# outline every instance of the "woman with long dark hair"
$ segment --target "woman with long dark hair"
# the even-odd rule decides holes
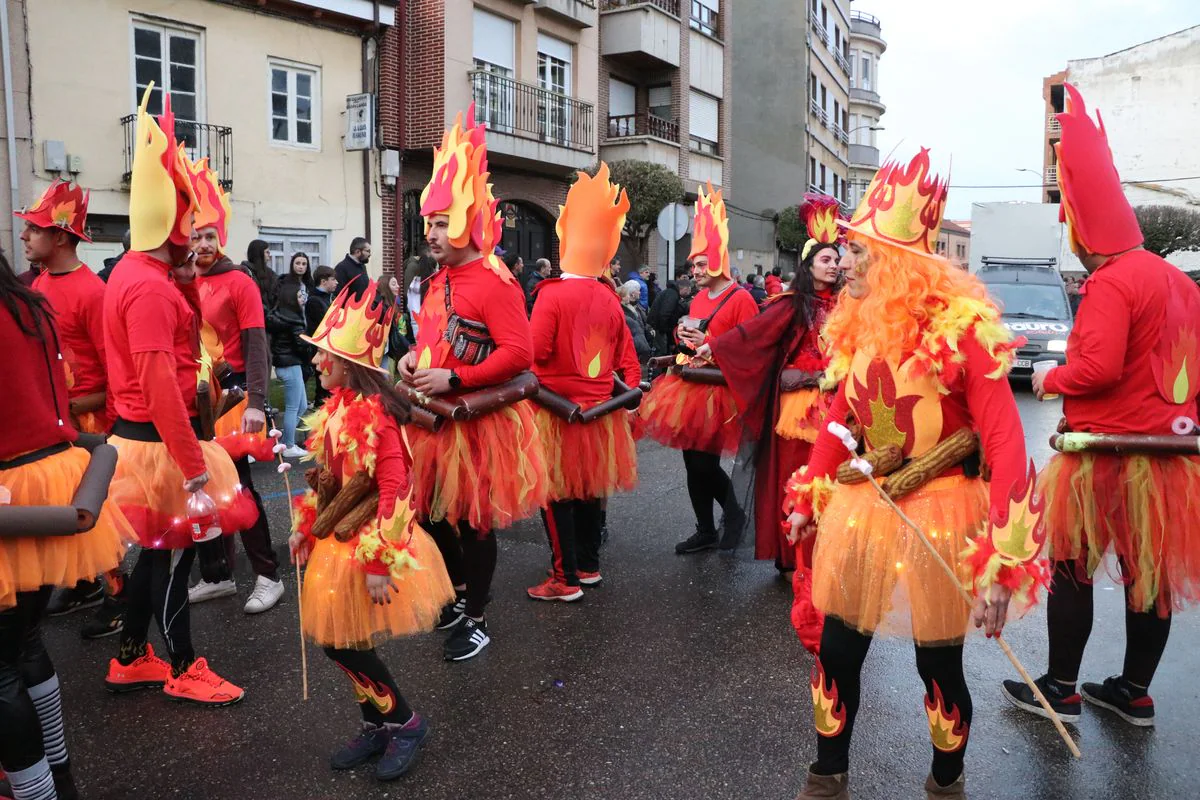
[[[296,442],[296,432],[301,415],[308,407],[304,365],[312,359],[312,347],[300,338],[307,332],[305,305],[308,295],[297,273],[293,272],[281,282],[277,300],[266,316],[266,325],[271,338],[271,356],[276,375],[283,384],[285,405],[282,423],[282,443],[286,448],[283,453],[285,458],[304,458],[308,453]]]
[[[263,240],[256,239],[251,241],[247,247],[247,259],[241,264],[254,279],[259,288],[262,298],[264,308],[269,311],[277,303],[279,288],[279,278],[270,265],[270,244]]]
[[[755,554],[757,559],[772,560],[784,578],[796,571],[797,606],[792,618],[807,648],[816,648],[820,634],[819,616],[807,601],[805,571],[810,564],[812,539],[799,549],[788,543],[782,525],[783,484],[807,460],[829,398],[818,386],[827,363],[819,342],[821,328],[835,304],[835,290],[838,280],[837,201],[829,196],[807,195],[802,210],[811,237],[802,250],[801,263],[789,292],[774,296],[762,313],[712,341],[700,355],[711,354],[734,392],[744,426],[744,440],[753,444],[753,490],[755,513]]]

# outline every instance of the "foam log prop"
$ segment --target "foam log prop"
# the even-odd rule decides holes
[[[680,375],[683,380],[692,383],[723,386],[727,385],[726,380],[718,367],[683,367],[680,371]]]
[[[22,506],[6,505],[0,506],[0,538],[63,536],[84,532],[93,528],[106,499],[117,461],[117,450],[111,445],[101,444],[91,449],[91,459],[81,478],[70,506]]]
[[[239,405],[245,398],[244,390],[241,387],[235,386],[230,389],[222,391],[219,399],[216,405],[215,418],[220,419]]]
[[[69,401],[69,413],[73,416],[78,416],[82,414],[97,411],[106,407],[106,392],[97,392],[75,398]]]
[[[861,458],[872,466],[873,474],[880,475],[886,475],[896,471],[903,465],[903,450],[897,445],[890,445],[868,452]],[[838,467],[837,474],[838,484],[849,485],[866,482],[866,475],[852,465],[851,460],[847,460]]]
[[[360,472],[344,484],[339,492],[319,512],[310,532],[314,538],[321,539],[328,537],[339,521],[358,505],[371,489],[371,477],[364,472]]]
[[[466,421],[510,405],[532,396],[538,391],[539,384],[535,375],[529,371],[523,371],[504,383],[461,395],[458,399],[457,406],[452,418],[457,421]]]
[[[200,381],[197,385],[196,406],[202,440],[209,441],[215,438],[215,410],[210,397],[210,384],[206,381]]]
[[[912,460],[886,477],[882,484],[885,490],[892,499],[897,500],[911,493],[921,486],[939,476],[946,470],[961,463],[979,450],[979,439],[973,431],[963,427],[919,457]]]
[[[1069,454],[1073,453],[1094,452],[1118,455],[1138,455],[1167,456],[1200,455],[1200,435],[1151,435],[1071,432],[1053,435],[1050,440],[1051,447],[1057,451]]]
[[[360,527],[374,519],[378,516],[379,498],[379,493],[376,489],[369,493],[353,508],[344,515],[337,523],[334,528],[334,535],[336,540],[343,543],[352,540],[358,533]]]
[[[674,355],[665,355],[650,358],[647,363],[650,368],[660,370],[665,370],[677,365],[676,358]]]
[[[779,382],[781,391],[790,392],[806,388],[819,388],[821,374],[793,368],[786,368],[780,372]]]
[[[423,406],[411,404],[410,413],[410,421],[414,424],[430,432],[438,432],[444,423],[444,418],[439,416]]]
[[[569,422],[578,420],[582,412],[580,405],[542,385],[533,397],[534,401],[555,415]]]
[[[602,417],[620,410],[634,410],[640,405],[643,395],[641,388],[628,389],[599,404],[582,412],[579,416],[579,423],[590,423]]]

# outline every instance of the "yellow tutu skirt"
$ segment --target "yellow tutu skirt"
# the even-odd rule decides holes
[[[454,590],[437,547],[428,534],[415,526],[410,546],[419,568],[406,570],[396,582],[400,591],[391,595],[391,603],[383,605],[374,604],[366,589],[366,574],[354,556],[355,542],[339,542],[332,536],[316,541],[310,554],[302,589],[303,612],[302,629],[308,638],[319,645],[347,649],[367,649],[380,640],[430,631],[434,628],[443,606],[455,597]]]
[[[413,504],[419,515],[437,521],[444,519],[455,525],[463,520],[479,531],[508,528],[514,522],[531,515],[545,504],[547,490],[546,469],[532,402],[525,400],[469,421],[447,422],[438,432],[431,432],[412,425],[405,427],[413,462]]]
[[[780,394],[780,413],[775,429],[776,434],[784,438],[815,443],[827,404],[825,400],[826,395],[813,387]]]
[[[631,491],[637,484],[637,466],[636,445],[632,435],[630,417],[626,411],[620,410],[586,424],[568,422],[544,408],[538,407],[536,421],[546,459],[549,501],[603,498],[619,492]]]
[[[119,453],[115,476],[110,488],[109,500],[119,506],[132,525],[142,546],[151,549],[179,549],[193,546],[190,527],[186,520],[187,493],[183,487],[185,478],[163,443],[138,441],[112,436],[107,441],[116,447]],[[214,442],[199,442],[210,479],[204,490],[216,503],[223,534],[228,535],[249,527],[257,520],[258,512],[250,493],[240,484],[234,464],[227,453]]]
[[[921,645],[944,645],[964,640],[970,613],[957,588],[925,548],[919,538],[879,496],[870,484],[838,485],[820,520],[814,554],[812,597],[814,605],[826,615],[836,617],[861,633],[908,635]],[[982,529],[988,510],[987,483],[958,475],[939,478],[897,502],[901,509],[928,534],[940,555],[951,565],[957,565],[967,542]]]
[[[91,530],[73,535],[36,537],[0,538],[0,610],[14,606],[16,592],[33,591],[44,585],[73,586],[78,580],[91,579],[119,564],[129,545],[136,541],[133,528],[110,497],[109,501],[104,504],[95,526]],[[91,456],[83,448],[72,448],[28,464],[0,471],[0,485],[8,489],[13,506],[70,505]]]

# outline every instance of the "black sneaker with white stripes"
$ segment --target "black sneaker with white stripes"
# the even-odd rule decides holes
[[[485,619],[476,620],[465,616],[460,623],[452,630],[444,645],[444,656],[447,661],[460,661],[467,660],[476,656],[490,643]]]
[[[448,630],[455,627],[465,616],[466,601],[464,594],[458,594],[455,600],[443,607],[439,620],[436,626],[438,630]]]

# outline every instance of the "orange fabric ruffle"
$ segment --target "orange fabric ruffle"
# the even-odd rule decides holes
[[[116,447],[119,454],[116,472],[110,488],[109,501],[117,504],[133,526],[142,546],[151,549],[179,549],[193,546],[190,528],[186,521],[186,505],[189,494],[183,489],[185,478],[163,443],[135,441],[114,436],[107,440]],[[217,504],[223,534],[228,535],[250,527],[257,520],[258,510],[248,490],[241,486],[233,463],[228,454],[214,442],[199,442],[210,479],[203,489]]]
[[[686,382],[679,375],[669,374],[656,380],[650,392],[643,401],[638,414],[637,433],[639,437],[648,437],[670,448],[684,450],[695,450],[726,455],[737,452],[741,433],[734,393],[726,386]]]
[[[86,412],[75,418],[77,430],[83,433],[102,434],[107,434],[111,428],[111,422],[105,412]]]
[[[1200,599],[1200,457],[1120,456],[1096,453],[1056,454],[1040,475],[1040,491],[1046,502],[1044,517],[1051,560],[1075,561],[1077,578],[1090,580],[1110,549],[1125,564],[1124,577],[1112,569],[1114,579],[1129,583],[1129,605],[1136,612],[1156,611],[1164,619],[1172,608],[1179,609]]]
[[[405,426],[413,462],[413,504],[419,515],[437,521],[444,519],[454,525],[463,520],[478,531],[508,528],[513,522],[534,514],[546,501],[547,481],[544,457],[531,401],[521,401],[470,421],[448,422],[436,433],[411,425]]]
[[[812,597],[814,605],[824,614],[838,618],[862,633],[907,635],[922,645],[942,645],[962,641],[967,633],[970,610],[961,597],[958,588],[929,553],[919,538],[880,497],[869,483],[837,486],[820,520],[814,554]],[[900,508],[929,535],[939,554],[952,566],[957,565],[969,539],[977,534],[985,522],[988,509],[987,483],[959,475],[938,478],[897,502]]]
[[[780,393],[780,406],[779,417],[775,429],[776,434],[784,438],[801,440],[811,443],[816,441],[820,425],[828,405],[825,394],[814,388]]]
[[[73,586],[78,580],[91,579],[119,564],[129,545],[136,541],[133,527],[111,499],[103,505],[95,526],[91,530],[73,535],[6,538],[0,538],[0,609],[14,606],[16,592],[32,591],[44,585]],[[22,466],[0,471],[0,484],[11,494],[11,504],[19,506],[48,505],[71,505],[82,476],[90,461],[90,454],[82,448],[70,449]]]
[[[232,460],[236,461],[251,455],[258,461],[273,461],[275,440],[268,437],[266,430],[255,434],[243,433],[241,427],[244,414],[248,407],[248,399],[244,398],[241,402],[217,420],[214,425],[215,440],[229,455]]]
[[[620,410],[586,424],[570,423],[540,406],[536,413],[536,421],[545,455],[548,484],[547,501],[604,498],[620,492],[630,491],[637,486],[637,455],[628,412]]]

